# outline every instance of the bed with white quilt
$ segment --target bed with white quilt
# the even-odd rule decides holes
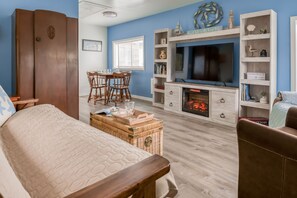
[[[0,192],[4,198],[25,198],[29,197],[36,198],[54,198],[70,196],[76,192],[81,191],[87,187],[105,179],[138,163],[151,157],[150,154],[127,143],[68,116],[58,109],[51,105],[37,105],[14,113],[0,128]],[[156,181],[156,197],[174,197],[178,191],[172,173],[170,171]],[[92,197],[101,197],[97,195]]]

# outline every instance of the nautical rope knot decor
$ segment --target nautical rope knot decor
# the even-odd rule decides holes
[[[51,39],[54,39],[55,35],[55,28],[51,25],[50,25],[47,30],[48,37]]]
[[[194,13],[194,23],[195,29],[207,28],[212,27],[220,23],[223,18],[223,10],[221,6],[218,3],[214,2],[208,2],[210,3],[205,3],[201,5],[198,9],[198,11]]]

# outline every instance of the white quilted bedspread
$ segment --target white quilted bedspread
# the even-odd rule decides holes
[[[24,187],[31,197],[43,197],[52,198],[63,197],[77,191],[140,161],[150,156],[150,154],[114,137],[109,135],[81,122],[75,120],[69,117],[51,105],[40,105],[16,113],[2,128],[1,133],[3,144],[3,149],[11,166]],[[164,195],[164,192],[168,191],[168,185],[175,188],[170,174],[161,179],[164,181],[157,181],[162,188],[159,192],[159,196]],[[167,185],[166,190],[164,190],[164,185]]]

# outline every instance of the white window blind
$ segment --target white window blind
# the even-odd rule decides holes
[[[136,37],[123,40],[121,40],[113,41],[113,67],[116,68],[120,69],[139,70],[144,70],[144,36],[140,36],[142,37]]]

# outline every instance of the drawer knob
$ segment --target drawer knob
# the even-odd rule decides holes
[[[173,95],[173,91],[170,91],[169,94],[172,95]]]
[[[222,118],[225,118],[226,116],[225,117],[224,113],[220,114],[221,119]]]
[[[169,105],[171,108],[173,105],[172,101]]]
[[[223,98],[221,98],[220,101],[220,103],[225,103],[225,99]]]
[[[152,143],[152,138],[153,137],[150,136],[146,137],[144,143],[145,147],[149,147]]]

